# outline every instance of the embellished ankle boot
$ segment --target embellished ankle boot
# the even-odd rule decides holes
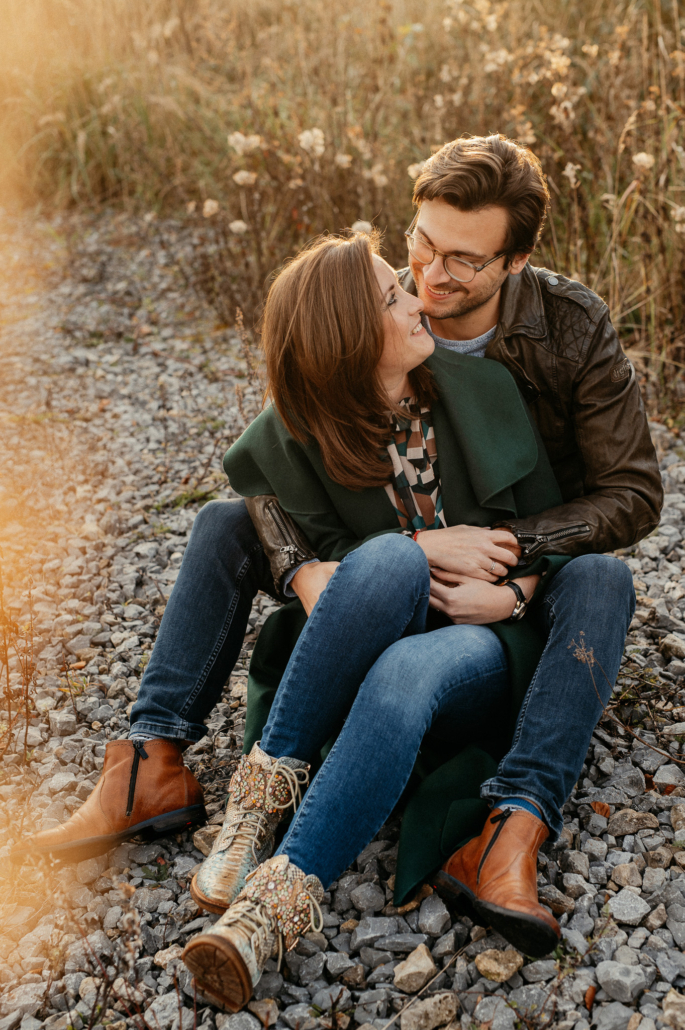
[[[190,890],[193,898],[200,907],[211,912],[221,914],[231,905],[245,885],[247,877],[273,853],[275,830],[289,808],[295,810],[308,783],[308,764],[292,758],[271,759],[256,743],[249,754],[242,757],[229,785],[229,794],[224,823],[209,855],[192,881]]]
[[[284,949],[291,950],[302,935],[310,929],[320,930],[323,922],[320,906],[324,891],[320,881],[315,875],[306,875],[284,855],[278,855],[266,861],[248,877],[248,882],[235,901],[209,932],[197,936],[186,945],[182,959],[195,978],[199,990],[230,1011],[235,1013],[248,1002],[269,958],[278,954],[279,962]]]

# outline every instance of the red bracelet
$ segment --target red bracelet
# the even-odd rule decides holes
[[[422,533],[423,532],[427,530],[424,528],[420,529],[417,529],[413,534],[412,540],[416,541],[417,539],[418,534]]]

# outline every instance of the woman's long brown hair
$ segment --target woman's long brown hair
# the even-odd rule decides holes
[[[392,472],[386,449],[389,436],[389,412],[397,411],[385,392],[376,370],[384,347],[382,299],[371,256],[378,251],[378,237],[359,233],[347,238],[329,236],[314,242],[279,273],[269,292],[263,317],[262,342],[265,352],[271,398],[289,433],[302,444],[312,437],[318,443],[327,474],[338,484],[353,490],[387,484]],[[414,399],[427,405],[437,394],[432,376],[422,364],[409,374]]]

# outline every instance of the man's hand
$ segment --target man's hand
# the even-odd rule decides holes
[[[482,625],[501,621],[510,617],[517,602],[514,592],[505,585],[495,585],[470,577],[457,577],[458,585],[448,586],[431,577],[430,606],[446,614],[456,624]],[[516,580],[528,600],[532,596],[539,581],[540,576],[528,576]]]
[[[507,530],[475,527],[462,525],[423,532],[417,535],[417,542],[424,551],[430,565],[461,577],[469,577],[491,583],[508,574],[510,567],[518,563],[521,551],[515,536]],[[444,577],[456,582],[455,575]]]
[[[310,615],[320,595],[325,588],[340,563],[336,562],[318,562],[303,565],[293,577],[290,584],[303,605],[308,616]]]

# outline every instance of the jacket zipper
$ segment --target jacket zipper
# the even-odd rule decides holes
[[[285,541],[291,541],[291,537],[288,531],[287,525],[281,516],[279,508],[274,502],[270,502],[267,506],[268,511],[276,525],[282,537]],[[289,564],[291,568],[297,564],[298,558],[303,561],[307,556],[295,543],[288,542],[279,548],[280,552],[284,554],[288,554]]]
[[[524,553],[528,554],[536,545],[552,542],[580,535],[590,531],[590,527],[583,524],[580,524],[545,534],[538,534],[517,532],[517,539],[524,544]]]

